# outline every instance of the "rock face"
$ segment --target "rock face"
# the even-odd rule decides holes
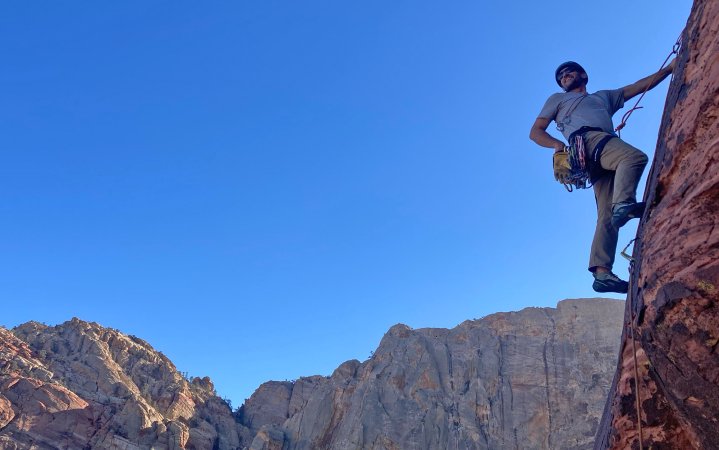
[[[189,382],[180,375],[170,361],[143,341],[97,325],[75,319],[56,327],[49,327],[32,322],[23,325],[10,332],[0,327],[0,449],[75,449],[90,448],[113,449],[186,448],[207,449],[233,449],[239,447],[239,427],[226,403],[215,395],[210,380],[197,378]]]
[[[453,329],[412,329],[398,324],[389,330],[371,359],[365,362],[349,361],[343,364],[329,377],[304,378],[292,383],[271,382],[262,385],[241,409],[240,420],[247,429],[242,441],[251,443],[250,449],[578,449],[591,447],[609,386],[622,324],[621,319],[624,302],[602,299],[560,301],[558,308],[531,308],[515,313],[495,314],[480,320],[465,322]]]
[[[630,292],[618,368],[596,442],[595,449],[639,448],[640,435],[643,448],[718,449],[719,442],[719,351],[719,220],[719,2],[712,0],[696,0],[683,35],[683,45],[670,89],[654,161],[645,198],[649,206],[638,232]]]
[[[216,396],[209,378],[185,380],[168,359],[140,339],[76,319],[52,328],[31,322],[9,331],[0,327],[0,449],[291,449],[581,449],[590,448],[611,381],[622,323],[623,302],[603,299],[564,300],[555,308],[531,308],[515,313],[501,313],[464,323],[453,329],[411,329],[401,324],[391,328],[370,360],[344,362],[330,377],[314,376],[291,382],[264,383],[234,416],[225,402]]]

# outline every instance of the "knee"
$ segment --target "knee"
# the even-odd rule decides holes
[[[628,164],[634,166],[639,166],[644,167],[648,162],[648,158],[646,154],[639,149],[619,139],[614,139],[607,144],[613,144],[613,149],[618,150],[618,158],[619,164]]]
[[[636,150],[629,152],[624,156],[619,164],[625,167],[631,167],[644,169],[648,163],[648,158],[646,154],[639,150],[634,149]]]

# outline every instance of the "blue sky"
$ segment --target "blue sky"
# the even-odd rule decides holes
[[[657,70],[685,24],[692,4],[686,0],[556,4],[544,2],[314,1],[301,2],[260,1],[224,2],[6,2],[0,5],[0,35],[3,45],[0,187],[0,324],[10,328],[31,319],[53,325],[77,317],[139,336],[169,356],[181,371],[214,379],[219,394],[239,405],[263,381],[329,373],[346,359],[366,359],[389,327],[400,322],[413,327],[448,327],[495,312],[556,305],[562,298],[595,297],[586,265],[596,215],[591,190],[568,194],[551,176],[551,152],[528,140],[528,131],[547,96],[558,90],[552,75],[557,64],[569,59],[578,61],[590,72],[589,90],[619,88]],[[667,85],[666,81],[643,99],[644,108],[633,115],[622,137],[653,156]],[[629,242],[637,228],[634,223],[621,231],[620,247]],[[619,259],[614,271],[626,278],[628,266]]]

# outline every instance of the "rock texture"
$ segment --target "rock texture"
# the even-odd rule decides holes
[[[719,449],[719,306],[719,101],[719,2],[712,0],[696,0],[683,35],[683,45],[670,89],[645,199],[650,205],[642,221],[635,246],[635,267],[632,274],[618,369],[596,442],[595,449],[624,449],[641,447],[659,449]]]
[[[274,449],[576,449],[591,448],[609,387],[619,341],[624,302],[602,299],[562,301],[557,308],[530,308],[519,312],[495,314],[479,320],[465,322],[453,329],[411,329],[404,325],[396,325],[389,330],[371,359],[365,362],[349,361],[343,364],[329,377],[303,378],[293,383],[270,382],[262,385],[241,409],[240,421],[247,428],[243,437],[253,450]]]
[[[94,324],[75,319],[54,328],[31,322],[10,331],[0,328],[0,449],[138,449],[161,448],[230,449],[239,448],[240,429],[226,403],[216,396],[210,378],[185,380],[169,360],[144,341]]]
[[[519,312],[494,314],[479,320],[467,321],[453,329],[411,329],[404,325],[392,326],[371,359],[364,362],[349,361],[339,366],[332,375],[301,378],[295,382],[267,382],[234,414],[216,394],[209,378],[185,380],[169,360],[141,339],[77,319],[52,327],[31,322],[9,331],[0,327],[0,449],[328,449],[590,449],[611,380],[622,324],[623,302],[604,299],[564,300],[555,308],[530,308]]]

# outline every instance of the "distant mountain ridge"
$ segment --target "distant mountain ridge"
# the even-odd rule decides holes
[[[624,302],[604,299],[564,300],[555,308],[528,308],[519,312],[497,313],[479,320],[467,321],[452,329],[411,329],[404,325],[392,326],[369,361],[346,361],[329,376],[304,377],[294,382],[267,382],[235,413],[217,396],[209,378],[184,379],[170,360],[142,340],[77,318],[52,328],[31,321],[10,331],[0,328],[0,449],[245,449],[381,449],[590,448],[615,367]]]
[[[245,442],[254,434],[251,449],[506,449],[578,449],[591,448],[615,362],[624,302],[604,299],[561,301],[556,308],[528,308],[518,312],[494,314],[479,320],[465,322],[451,330],[430,328],[413,330],[403,324],[392,327],[384,337],[372,358],[365,362],[349,361],[343,364],[329,377],[303,378],[294,383],[265,383],[243,406],[239,421],[251,431]]]

